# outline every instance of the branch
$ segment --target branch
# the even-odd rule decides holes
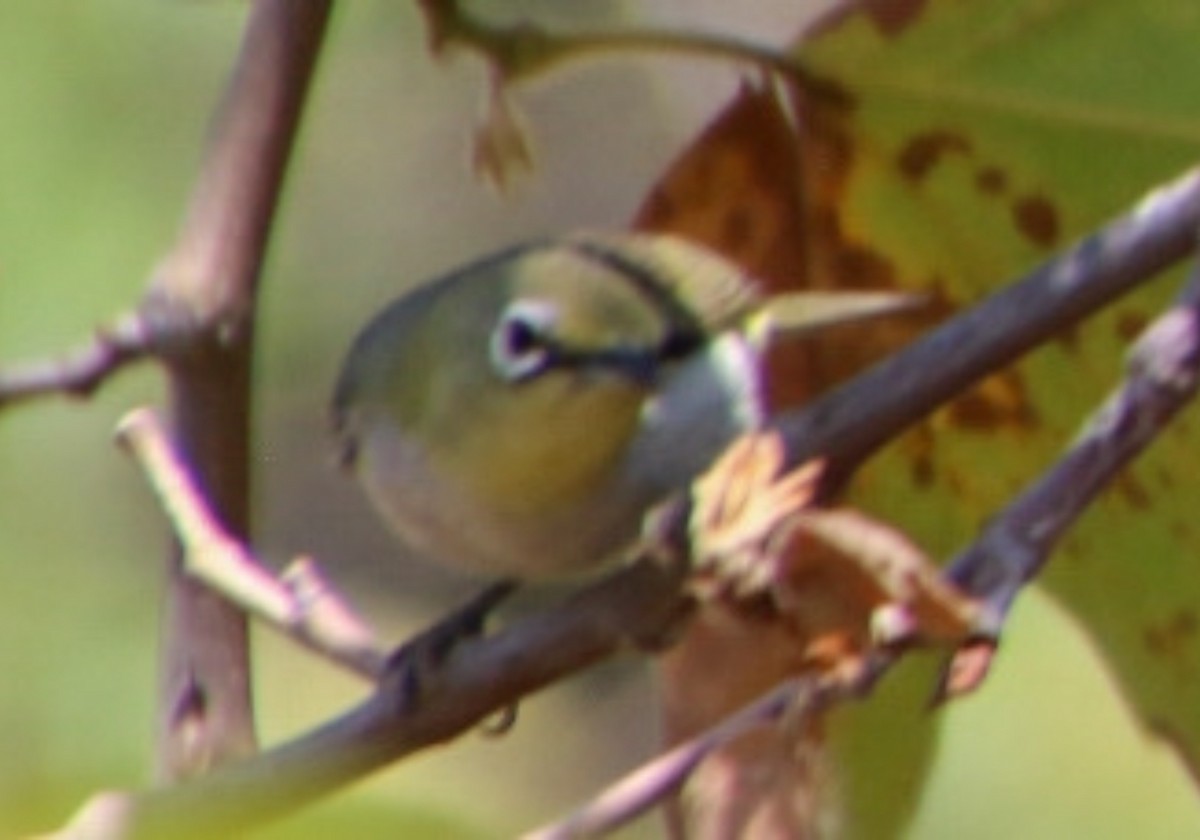
[[[385,679],[374,694],[359,706],[292,742],[217,768],[207,775],[180,785],[131,794],[105,793],[88,804],[68,832],[103,805],[108,817],[103,830],[81,836],[89,838],[204,838],[240,832],[298,808],[398,759],[456,736],[533,692],[635,644],[638,639],[658,636],[688,608],[680,587],[683,575],[679,564],[664,564],[645,557],[549,610],[522,619],[494,635],[457,646],[430,681],[423,681],[419,703],[410,702],[409,687],[404,679]]]
[[[1103,307],[1195,250],[1200,218],[1200,170],[1192,170],[1147,195],[1133,209],[1038,268],[827,395],[776,419],[788,443],[789,463],[796,465],[819,455],[827,461],[826,492],[833,493],[862,461],[906,428],[983,377],[1015,361],[1022,354]],[[1114,428],[1115,412],[1129,409],[1138,398],[1116,397],[1081,440],[1078,454],[1059,476],[1049,475],[1031,489],[1032,500],[1022,498],[996,517],[992,526],[951,564],[948,579],[983,597],[994,610],[994,630],[959,651],[949,665],[934,701],[969,692],[986,677],[998,634],[1012,600],[1022,583],[1044,563],[1051,545],[1120,466],[1140,452],[1166,420],[1191,394],[1144,384],[1131,389],[1157,405],[1138,410],[1162,414],[1160,422],[1147,424],[1120,442],[1095,435]],[[1058,502],[1074,500],[1039,548],[1013,536],[1034,521],[1040,529],[1050,525],[1039,520]],[[1178,343],[1164,361],[1147,364],[1147,370],[1169,369],[1186,358],[1186,339],[1173,337],[1182,329],[1183,315],[1169,313],[1162,333]],[[1091,467],[1104,467],[1089,479],[1095,483],[1082,498],[1064,487],[1067,472],[1081,470],[1080,481]],[[1158,350],[1167,340],[1142,338],[1134,357]],[[1087,451],[1107,447],[1107,461],[1088,463]]]
[[[112,326],[98,330],[92,341],[58,359],[29,362],[0,370],[0,409],[11,403],[53,393],[61,393],[77,397],[88,397],[100,384],[119,369],[151,352],[154,342],[150,328],[140,312],[133,312],[117,320]]]
[[[945,571],[949,580],[987,602],[995,625],[951,662],[939,694],[949,698],[972,690],[984,678],[994,648],[1015,597],[1043,568],[1061,537],[1111,481],[1157,438],[1173,417],[1195,397],[1200,377],[1200,264],[1171,308],[1146,327],[1129,352],[1126,379],[1085,423],[1081,433],[1062,458],[993,519],[976,542],[954,558]]]
[[[0,405],[51,393],[86,395],[123,366],[146,356],[156,356],[167,368],[174,433],[221,519],[234,533],[245,533],[248,525],[249,399],[254,301],[266,241],[301,110],[330,9],[330,0],[260,0],[252,5],[239,59],[214,123],[186,217],[173,247],[161,262],[139,306],[64,359],[24,364],[0,373]],[[256,748],[251,706],[248,646],[244,614],[181,572],[178,556],[170,558],[163,649],[163,676],[159,701],[159,772],[169,778],[186,777]]]
[[[1200,170],[1192,170],[1146,196],[1134,208],[1021,279],[980,302],[857,377],[799,409],[784,413],[776,421],[788,444],[789,464],[793,467],[817,457],[826,460],[829,490],[841,484],[860,462],[908,427],[982,378],[1014,362],[1026,352],[1101,309],[1193,251],[1200,220]]]
[[[190,356],[208,343],[227,346],[246,331],[266,240],[306,90],[329,11],[330,0],[294,4],[283,0],[265,0],[255,4],[237,67],[227,89],[193,193],[189,211],[173,248],[155,272],[145,297],[134,310],[117,318],[112,326],[99,329],[93,339],[63,357],[16,364],[0,370],[0,406],[53,393],[85,397],[127,364],[150,355],[169,360]]]
[[[841,479],[878,446],[982,376],[994,371],[1193,250],[1200,216],[1200,175],[1193,172],[1151,195],[1133,211],[1039,269],[824,398],[778,420],[789,435],[789,459],[794,465],[814,456],[840,458]],[[946,579],[985,599],[991,629],[998,633],[1016,592],[1045,562],[1053,543],[1103,487],[1162,430],[1167,421],[1194,396],[1200,371],[1200,272],[1199,268],[1174,308],[1147,329],[1131,353],[1129,380],[1090,424],[1068,457],[993,521],[993,525],[949,566]],[[575,814],[529,836],[541,840],[595,835],[617,828],[674,793],[704,758],[775,710],[781,687],[745,710],[616,783]],[[951,662],[936,700],[958,695],[984,679],[995,637],[963,646]],[[878,652],[861,691],[867,691],[895,660]],[[830,698],[843,699],[850,693],[838,690]]]
[[[124,365],[151,354],[166,363],[175,437],[194,466],[194,480],[203,486],[223,521],[236,533],[245,533],[248,525],[249,397],[254,301],[266,242],[303,103],[330,10],[330,0],[260,0],[252,5],[239,59],[216,117],[184,222],[173,247],[160,264],[140,305],[86,345],[61,360],[29,363],[0,372],[0,405],[49,393],[88,394]],[[194,775],[223,760],[255,750],[245,616],[182,573],[178,556],[170,559],[163,651],[163,677],[159,701],[159,771],[170,779]]]
[[[805,723],[837,703],[865,696],[892,661],[889,655],[881,653],[857,670],[836,670],[823,674],[798,677],[780,684],[707,730],[646,763],[608,787],[584,806],[562,820],[523,835],[523,840],[563,840],[607,834],[643,815],[676,792],[703,761],[729,743],[757,729],[785,722],[793,728],[802,728]]]
[[[548,72],[564,64],[600,54],[642,52],[660,55],[680,55],[746,62],[794,81],[814,98],[840,102],[846,98],[841,86],[810,71],[795,53],[723,34],[641,29],[571,33],[555,33],[527,20],[513,25],[495,25],[463,10],[460,0],[419,0],[429,34],[430,51],[436,54],[455,44],[478,53],[491,71],[488,113],[474,136],[474,167],[478,175],[503,189],[514,176],[531,168],[532,154],[523,129],[505,92],[506,85]]]
[[[117,429],[118,442],[136,459],[151,484],[182,545],[185,572],[220,593],[232,603],[310,649],[372,682],[382,676],[387,655],[366,625],[320,573],[312,559],[302,557],[293,561],[280,577],[276,577],[219,524],[185,466],[173,450],[159,419],[147,408],[128,413]]]
[[[717,33],[637,29],[575,33],[554,33],[527,21],[512,25],[491,24],[463,10],[458,0],[418,0],[425,15],[431,51],[438,54],[451,45],[459,45],[479,53],[500,79],[512,81],[537,75],[567,62],[599,54],[631,51],[708,57],[752,63],[794,79],[815,95],[842,96],[831,83],[812,74],[794,54],[750,41]]]
[[[284,174],[330,10],[330,0],[259,0],[252,4],[238,60],[212,125],[212,131],[177,240],[158,268],[141,308],[156,321],[172,325],[190,340],[165,355],[169,382],[172,434],[192,468],[192,478],[201,487],[224,525],[241,537],[249,526],[250,389],[254,308],[261,265]],[[186,574],[178,551],[169,560],[159,711],[158,765],[160,775],[173,780],[188,777],[256,749],[251,705],[248,642],[244,613]]]
[[[756,729],[775,724],[789,711],[799,719],[815,713],[815,701],[822,683],[816,679],[797,678],[781,684],[704,732],[646,763],[610,785],[584,806],[563,819],[525,834],[521,840],[566,840],[578,837],[594,837],[609,833],[643,815],[676,792],[707,757],[732,741]]]

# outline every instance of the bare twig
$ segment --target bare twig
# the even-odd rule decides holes
[[[57,359],[30,362],[0,369],[0,409],[7,404],[51,393],[61,393],[78,397],[88,396],[100,383],[123,366],[140,358],[150,352],[152,343],[149,327],[139,312],[134,312],[119,319],[111,326],[98,330],[92,341]]]
[[[753,730],[776,723],[788,709],[795,709],[798,715],[804,715],[816,695],[814,690],[821,684],[811,679],[798,678],[777,686],[769,692],[706,731],[646,763],[607,787],[584,806],[564,818],[523,835],[524,840],[566,840],[570,838],[599,836],[632,821],[655,807],[678,789],[705,758],[733,740]]]
[[[754,730],[784,722],[797,726],[835,704],[865,695],[893,660],[889,654],[881,653],[856,670],[844,670],[798,677],[780,684],[707,730],[648,762],[609,786],[584,806],[563,819],[524,835],[524,840],[566,840],[570,838],[593,837],[611,832],[645,814],[679,789],[701,762],[733,740]]]
[[[789,437],[789,459],[794,465],[816,456],[841,458],[840,469],[851,470],[880,444],[984,374],[1002,366],[1186,254],[1193,247],[1200,213],[1200,175],[1193,172],[1150,196],[1132,212],[1019,282],[957,317],[909,349],[895,355],[817,403],[780,420]],[[1131,380],[1091,424],[1074,451],[1080,463],[1065,472],[1053,471],[1036,486],[1042,491],[1024,514],[1036,524],[1039,536],[1050,536],[1051,498],[1065,506],[1052,536],[1059,535],[1116,472],[1148,444],[1171,416],[1194,395],[1200,361],[1200,273],[1175,308],[1149,328],[1133,352]],[[610,789],[567,820],[533,835],[539,838],[587,836],[613,829],[674,792],[705,754],[720,746],[712,729],[680,751],[673,751]],[[988,618],[1000,621],[1019,587],[1046,557],[1019,551],[1007,562],[987,554],[986,545],[994,539],[1005,551],[1021,545],[1002,528],[999,536],[986,534],[962,556],[971,558],[959,573],[952,567],[951,580],[964,584],[973,573],[993,585],[967,591],[990,596]],[[986,671],[976,643],[963,647],[960,661],[946,673],[978,681]],[[1079,469],[1086,466],[1092,475],[1074,490],[1061,484],[1079,481]],[[887,657],[875,661],[872,682],[893,662]],[[1122,429],[1121,441],[1113,441],[1113,429]],[[1010,521],[1004,514],[996,527]]]
[[[1195,396],[1200,377],[1200,266],[1172,308],[1153,322],[1131,349],[1127,379],[1088,422],[1067,454],[993,520],[981,537],[951,562],[946,577],[969,593],[985,599],[990,608],[984,613],[993,625],[979,628],[990,638],[967,643],[945,672],[938,700],[953,697],[977,686],[986,674],[989,651],[1018,592],[1045,565],[1057,541],[1120,470],[1129,464]],[[750,706],[616,782],[568,818],[526,835],[529,840],[561,840],[605,834],[641,815],[674,793],[702,760],[728,742],[753,728],[775,722],[794,694],[808,690],[801,707],[809,712],[866,690],[894,661],[882,655],[868,672],[869,679],[847,683],[830,674],[826,680],[780,686]]]
[[[497,25],[465,10],[459,0],[418,0],[425,15],[431,52],[441,53],[451,46],[460,46],[478,53],[490,69],[489,113],[475,136],[474,163],[477,173],[500,189],[532,166],[532,155],[525,133],[505,92],[508,85],[543,74],[567,63],[601,55],[641,52],[657,55],[678,55],[747,63],[799,83],[814,98],[842,101],[845,95],[840,85],[809,70],[795,53],[720,33],[643,29],[567,33],[552,32],[528,20],[512,25]]]
[[[0,370],[0,405],[52,393],[86,396],[119,368],[146,355],[187,356],[215,337],[218,344],[230,344],[247,326],[267,235],[305,93],[329,9],[329,0],[297,4],[275,1],[259,3],[251,17],[240,61],[228,88],[185,221],[174,247],[158,268],[144,301],[133,311],[96,332],[94,339],[61,358],[28,362]]]
[[[169,518],[182,545],[186,572],[221,593],[225,598],[314,651],[373,682],[382,674],[387,655],[360,617],[320,574],[311,558],[300,558],[278,579],[218,523],[184,465],[174,453],[162,425],[150,409],[139,409],[125,416],[118,429],[118,440],[138,461]]]
[[[986,629],[986,637],[967,648],[945,673],[941,692],[950,697],[973,689],[986,674],[988,644],[998,638],[1015,596],[1046,564],[1060,538],[1122,469],[1129,465],[1161,432],[1171,419],[1195,397],[1200,374],[1200,267],[1196,268],[1174,305],[1145,329],[1130,351],[1126,379],[1085,423],[1082,432],[1064,455],[990,522],[978,540],[954,558],[945,572],[951,581],[989,603],[994,626]]]
[[[253,306],[266,240],[303,102],[330,9],[330,0],[261,0],[252,7],[242,51],[217,117],[184,224],[139,306],[84,347],[61,360],[28,364],[0,373],[0,404],[54,392],[85,395],[125,364],[146,355],[158,356],[167,366],[175,436],[223,522],[236,534],[245,534],[248,523],[249,392]],[[255,748],[246,627],[243,612],[187,575],[178,553],[172,559],[168,583],[160,705],[159,773],[168,778],[188,777]]]

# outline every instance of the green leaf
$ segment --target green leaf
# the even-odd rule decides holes
[[[1192,162],[1200,142],[1200,79],[1194,71],[1200,7],[1166,0],[1068,0],[1025,2],[870,2],[833,14],[798,52],[807,67],[839,88],[842,98],[803,97],[801,113],[826,147],[839,148],[837,188],[828,205],[842,254],[856,248],[872,255],[876,278],[890,285],[933,288],[949,309],[964,306],[1031,267],[1040,256],[1083,234]],[[1200,564],[1200,529],[1195,524],[1195,417],[1186,413],[1088,514],[1048,569],[1044,583],[1084,623],[1145,726],[1170,740],[1189,769],[1200,766]],[[935,553],[948,554],[971,539],[983,520],[1047,466],[1120,375],[1126,346],[1172,289],[1161,283],[1075,330],[941,412],[895,445],[858,482],[854,497],[873,512],[899,522]]]

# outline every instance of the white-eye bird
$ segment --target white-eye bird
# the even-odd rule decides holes
[[[369,323],[353,344],[335,389],[334,419],[347,464],[354,467],[375,507],[413,548],[438,560],[496,577],[543,578],[596,568],[634,540],[647,509],[700,474],[736,435],[762,425],[761,355],[772,333],[794,334],[907,308],[913,299],[890,293],[798,293],[764,300],[743,270],[706,249],[674,236],[643,234],[580,234],[519,245],[453,272],[399,298]]]

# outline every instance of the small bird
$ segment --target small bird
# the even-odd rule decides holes
[[[357,337],[343,366],[334,396],[333,415],[344,463],[355,470],[373,504],[408,544],[434,559],[492,577],[534,580],[579,573],[602,566],[635,540],[646,511],[704,471],[732,440],[766,422],[762,391],[763,352],[774,334],[792,335],[909,308],[914,298],[890,293],[808,292],[765,298],[739,267],[697,244],[669,235],[580,233],[522,244],[475,262],[404,295],[384,309]]]

